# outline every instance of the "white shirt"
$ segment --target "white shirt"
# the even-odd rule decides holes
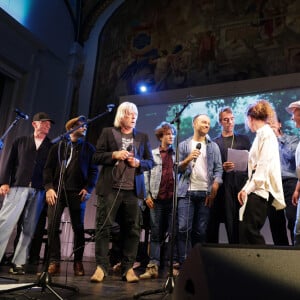
[[[207,158],[206,143],[201,141],[201,145],[200,154],[196,160],[192,162],[192,171],[190,179],[191,181],[189,190],[200,191],[207,191],[208,189],[208,185],[207,164]],[[191,149],[196,149],[196,147],[199,142],[192,140],[191,144],[192,142]]]
[[[35,137],[34,139],[36,147],[36,150],[38,150],[43,141],[43,139],[37,138]]]
[[[270,192],[274,198],[272,205],[277,209],[282,209],[286,207],[283,191],[282,184],[280,160],[277,138],[270,126],[267,124],[257,130],[255,138],[249,152],[248,167],[248,179],[242,190],[245,190],[247,194],[254,193],[267,200],[268,200]],[[242,208],[242,213],[247,201],[246,200]],[[240,219],[241,217],[241,210],[240,212]]]

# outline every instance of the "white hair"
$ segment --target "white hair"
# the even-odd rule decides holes
[[[123,102],[123,103],[119,105],[117,111],[114,122],[114,126],[118,128],[119,127],[121,127],[121,122],[124,117],[128,114],[131,113],[135,113],[138,117],[138,111],[137,107],[134,103],[128,102]]]

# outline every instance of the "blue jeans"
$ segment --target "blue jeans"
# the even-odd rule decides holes
[[[186,258],[190,250],[194,245],[198,243],[202,243],[206,242],[206,234],[210,213],[209,207],[205,205],[205,200],[208,193],[204,191],[189,191],[186,196],[186,197],[178,199],[178,241],[179,263],[182,264]]]
[[[169,241],[172,233],[171,231],[172,223],[172,208],[173,206],[172,199],[168,200],[154,200],[154,208],[150,210],[150,226],[151,230],[150,245],[150,263],[154,263],[160,266],[161,251],[161,247],[166,238],[166,233],[170,234],[169,235]]]
[[[0,213],[0,260],[2,260],[3,256],[11,234],[22,213],[21,225],[22,223],[22,229],[16,249],[13,257],[12,262],[19,265],[25,264],[27,259],[30,244],[35,231],[36,225],[42,210],[45,204],[45,190],[38,190],[28,187],[11,187],[9,192],[5,197]]]

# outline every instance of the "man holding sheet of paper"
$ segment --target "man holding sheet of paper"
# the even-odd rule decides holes
[[[237,199],[237,195],[245,183],[247,179],[248,150],[250,149],[251,144],[248,136],[239,134],[234,131],[235,121],[233,112],[230,107],[222,107],[219,113],[219,124],[221,125],[222,129],[221,135],[214,139],[220,149],[223,167],[223,184],[219,190],[212,209],[211,210],[211,216],[208,231],[208,242],[218,243],[219,235],[218,236],[220,223],[224,222],[225,224],[229,244],[235,244],[239,243],[239,233],[238,229],[239,225],[239,211],[240,205]]]

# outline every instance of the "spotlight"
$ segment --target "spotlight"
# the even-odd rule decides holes
[[[143,84],[142,83],[139,87],[139,91],[142,93],[146,93],[148,90],[147,86]]]

